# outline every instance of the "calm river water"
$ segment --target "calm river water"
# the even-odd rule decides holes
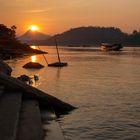
[[[34,83],[34,86],[71,104],[79,108],[69,114],[64,116],[58,120],[63,131],[65,138],[69,140],[140,140],[140,48],[123,48],[123,50],[119,52],[102,52],[94,48],[78,48],[76,47],[72,48],[68,48],[60,47],[61,60],[68,62],[68,67],[61,68],[55,68],[47,67],[45,62],[42,55],[35,56],[22,58],[17,60],[12,60],[8,62],[13,68],[13,75],[18,76],[22,74],[26,74],[32,76],[35,74],[39,76],[40,80],[36,83]],[[22,68],[22,65],[32,60],[38,62],[46,66],[46,67],[40,70],[27,70]],[[55,47],[42,47],[40,48],[49,52],[46,56],[49,63],[54,62],[57,60],[56,52]]]

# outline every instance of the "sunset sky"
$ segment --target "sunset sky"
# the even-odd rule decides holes
[[[8,26],[15,25],[18,27],[17,31],[19,35],[23,33],[27,30],[30,25],[34,24],[39,26],[41,32],[48,33],[46,34],[51,34],[60,33],[70,28],[82,26],[113,26],[121,28],[123,31],[127,32],[131,32],[135,29],[140,30],[140,7],[139,9],[140,4],[140,0],[0,0],[1,3],[0,8],[0,18],[1,24],[4,24]]]

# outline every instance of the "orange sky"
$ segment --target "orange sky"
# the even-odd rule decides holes
[[[0,8],[0,18],[1,24],[4,24],[8,26],[15,25],[18,27],[17,31],[19,35],[25,32],[31,24],[35,24],[39,26],[40,26],[40,31],[45,33],[50,34],[60,33],[70,28],[82,26],[113,26],[121,28],[123,31],[127,32],[131,32],[135,29],[140,30],[140,7],[139,9],[140,4],[140,0],[0,0],[1,3]]]

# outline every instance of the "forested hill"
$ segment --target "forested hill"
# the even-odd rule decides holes
[[[49,45],[55,45],[55,38],[56,38],[59,45],[94,45],[99,45],[103,42],[114,43],[122,43],[126,45],[140,45],[140,32],[135,31],[131,34],[129,35],[126,33],[122,32],[119,28],[109,27],[94,27],[90,26],[92,27],[85,27],[73,28],[63,33],[53,36],[44,42],[44,44]]]

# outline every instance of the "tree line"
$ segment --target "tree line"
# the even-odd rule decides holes
[[[54,38],[57,38],[59,44],[62,45],[95,45],[99,45],[104,42],[105,43],[121,43],[125,45],[130,45],[134,46],[139,45],[140,47],[140,32],[134,30],[132,34],[125,33],[120,30],[119,28],[111,27],[95,27],[89,26],[91,27],[85,27],[73,28],[67,31],[62,33],[63,34],[58,34],[48,39],[45,43],[48,43],[46,44],[50,45],[54,44]]]

